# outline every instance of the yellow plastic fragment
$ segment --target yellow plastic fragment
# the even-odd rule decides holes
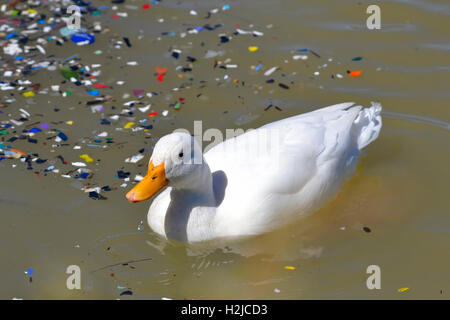
[[[130,129],[135,123],[134,122],[131,122],[127,123],[124,127],[124,129]]]
[[[29,97],[33,97],[35,95],[33,91],[26,91],[28,92],[24,92],[23,95],[23,96],[27,98]]]
[[[284,269],[289,270],[294,270],[297,269],[293,266],[285,266]]]
[[[405,288],[400,288],[399,287],[398,292],[404,292],[410,289],[407,287],[403,287]]]
[[[249,46],[248,49],[250,52],[254,52],[258,50],[260,48],[257,46]]]
[[[70,121],[72,120],[68,121],[67,120],[66,124],[71,125],[73,125],[74,121]]]
[[[84,160],[89,163],[89,162],[93,162],[94,161],[89,155],[85,154],[81,155],[80,154],[80,158]]]

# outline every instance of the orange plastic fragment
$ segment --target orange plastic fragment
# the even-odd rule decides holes
[[[11,151],[22,154],[23,156],[27,156],[28,155],[24,152],[20,150],[16,149],[9,149],[9,151]]]
[[[349,75],[353,77],[357,77],[361,75],[362,74],[362,70],[358,70],[360,71],[351,71]]]
[[[167,72],[167,68],[163,67],[165,68],[155,68],[156,73],[159,74],[163,74]]]

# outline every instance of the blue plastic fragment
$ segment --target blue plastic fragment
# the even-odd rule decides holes
[[[88,41],[89,44],[92,44],[95,40],[95,36],[91,34],[84,32],[76,32],[78,33],[73,34],[71,38],[71,39],[74,43],[78,43]]]
[[[28,132],[32,133],[41,132],[42,130],[38,128],[33,128],[28,131]]]
[[[97,90],[92,90],[88,91],[88,95],[89,94],[93,96],[97,96],[101,93]]]
[[[15,33],[11,33],[7,35],[6,38],[6,39],[10,39],[14,37],[18,37],[17,36]]]
[[[68,139],[68,138],[64,133],[60,132],[58,135],[58,137],[64,141],[67,141]]]
[[[85,179],[89,176],[89,173],[81,173],[80,176],[80,178]]]
[[[299,52],[307,52],[310,50],[306,48],[297,50]]]
[[[72,59],[77,57],[79,54],[75,54],[63,60],[62,62],[65,62]]]

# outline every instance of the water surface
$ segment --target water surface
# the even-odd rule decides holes
[[[35,72],[27,78],[45,88],[58,83],[73,94],[68,98],[52,92],[27,99],[16,93],[17,101],[9,105],[0,116],[0,122],[18,118],[20,107],[33,114],[30,121],[53,122],[69,136],[68,145],[63,147],[41,135],[38,145],[19,140],[14,147],[47,159],[63,154],[69,165],[55,164],[62,172],[43,174],[48,164],[30,170],[19,160],[0,160],[0,214],[0,252],[0,298],[49,299],[131,299],[136,298],[159,299],[356,299],[449,298],[450,284],[449,148],[449,74],[450,4],[446,1],[378,1],[382,11],[382,29],[377,31],[368,30],[365,24],[368,1],[230,1],[230,10],[222,11],[223,1],[183,1],[165,0],[147,10],[141,10],[142,1],[128,0],[116,10],[109,8],[100,15],[85,17],[88,25],[101,20],[103,31],[92,45],[80,47],[68,42],[62,46],[48,46],[44,61],[53,56],[60,61],[77,53],[82,64],[101,64],[99,82],[113,86],[100,92],[110,97],[102,113],[92,113],[86,102],[94,99],[83,89],[66,82],[57,71]],[[335,200],[317,213],[286,228],[250,239],[222,244],[192,245],[164,240],[153,233],[145,223],[149,202],[129,205],[124,196],[133,184],[113,176],[120,170],[131,172],[130,178],[144,173],[151,148],[160,137],[178,128],[193,129],[194,120],[203,120],[203,128],[253,128],[286,117],[344,101],[354,101],[365,106],[376,100],[383,104],[383,127],[379,138],[366,149],[357,172],[343,187]],[[61,178],[84,152],[96,160],[88,166],[95,175],[87,180]],[[120,112],[130,100],[138,100],[160,114],[151,118],[137,110],[106,127],[100,121]],[[67,290],[65,269],[74,263],[82,269],[82,290]],[[374,264],[380,266],[382,274],[382,290],[368,290],[366,268]],[[80,188],[89,184],[93,186],[110,186],[112,191],[101,193],[107,200],[92,200]],[[147,132],[122,129],[130,120],[136,123],[145,118],[154,127]],[[104,130],[115,140],[105,148],[87,147]],[[218,29],[180,36],[190,27],[203,26],[221,24]],[[148,149],[145,159],[136,164],[124,163],[125,158],[139,153],[142,148]],[[232,35],[236,28],[261,31],[264,36]],[[168,67],[164,82],[157,82],[155,67]],[[135,89],[160,93],[152,97],[132,95]],[[205,59],[206,50],[223,51],[223,56]],[[224,64],[238,64],[237,69],[214,68],[215,61]],[[346,70],[364,70],[360,78],[349,77]],[[113,46],[128,37],[132,46]],[[280,68],[270,76],[262,75],[274,65]],[[220,43],[221,33],[233,38],[228,43]],[[115,12],[128,12],[128,17],[111,18]],[[133,292],[133,296],[119,296],[124,287]],[[173,48],[183,51],[178,59],[171,56]],[[292,56],[307,54],[308,60],[294,60]],[[184,103],[178,111],[172,107],[183,97]],[[207,12],[217,7],[220,11],[207,19]],[[24,271],[33,268],[32,283]],[[249,52],[248,46],[259,46],[258,52]],[[138,66],[127,66],[128,61],[138,61]],[[101,6],[107,2],[93,0],[94,5]],[[185,60],[187,56],[197,58],[194,63]],[[1,92],[2,100],[7,99],[9,92]],[[177,66],[192,68],[183,73]],[[278,83],[287,84],[289,89],[279,88]],[[189,15],[190,10],[197,10],[198,16]],[[271,104],[280,108],[263,110]],[[167,118],[160,115],[165,110],[169,111]],[[399,294],[398,288],[410,288]]]

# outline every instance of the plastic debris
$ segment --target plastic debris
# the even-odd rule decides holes
[[[299,49],[285,50],[281,59],[263,55],[260,37],[267,37],[271,42],[278,39],[274,25],[258,26],[242,21],[237,24],[224,24],[222,18],[232,10],[230,4],[224,3],[215,7],[176,8],[170,21],[153,9],[161,1],[137,1],[112,0],[107,3],[84,1],[71,1],[81,8],[82,15],[81,26],[77,29],[67,27],[66,0],[42,1],[16,1],[12,7],[1,5],[0,30],[1,51],[4,57],[0,70],[0,90],[3,94],[0,100],[0,162],[12,164],[6,167],[30,171],[33,177],[59,176],[94,200],[106,200],[104,193],[127,187],[143,178],[145,166],[142,162],[154,146],[155,132],[160,125],[174,125],[190,110],[188,102],[211,100],[210,88],[239,88],[239,101],[244,106],[248,95],[258,94],[267,89],[268,94],[281,96],[259,106],[261,112],[283,112],[281,95],[288,95],[296,89],[312,87],[323,88],[322,78],[331,76],[326,68],[335,67],[332,78],[340,80],[342,85],[350,77],[360,76],[362,71],[345,71],[363,64],[362,57],[348,57],[343,61],[323,56],[311,48],[298,44]],[[138,9],[142,15],[154,14],[161,30],[156,34],[140,32],[119,34],[120,28],[126,29],[128,19],[133,19]],[[111,174],[97,175],[97,171],[104,170],[105,156],[113,147],[119,154],[117,165],[122,164]],[[235,125],[244,126],[259,118],[262,114],[243,111],[231,117]],[[141,49],[149,43],[155,48],[154,52],[164,52],[159,58],[149,59],[132,51]],[[133,88],[131,84],[135,72],[148,78]],[[246,53],[255,58],[253,62],[240,61],[239,53]],[[183,10],[183,19],[176,15]],[[126,148],[137,145],[136,150]],[[350,64],[343,70],[345,61]],[[170,45],[164,40],[170,38]]]
[[[128,122],[124,127],[124,129],[129,129],[136,123],[132,122]]]
[[[358,71],[350,71],[349,74],[351,77],[359,77],[362,73],[362,71],[360,70]]]
[[[89,155],[85,154],[78,156],[86,162],[91,163],[89,162],[94,162],[94,161]]]
[[[91,44],[95,42],[95,36],[86,32],[77,32],[72,35],[71,40],[72,41],[78,45],[84,45]]]
[[[79,167],[86,167],[87,165],[85,163],[81,162],[72,162],[72,166]]]
[[[284,269],[289,270],[294,270],[297,269],[293,266],[285,266]]]
[[[279,68],[277,67],[273,67],[269,69],[264,73],[265,76],[269,76],[273,73]]]
[[[133,295],[133,292],[129,290],[127,290],[122,292],[121,291],[120,296],[129,295]]]
[[[126,159],[125,162],[128,163],[136,163],[138,162],[144,158],[144,155],[142,154],[139,154],[132,156]]]

